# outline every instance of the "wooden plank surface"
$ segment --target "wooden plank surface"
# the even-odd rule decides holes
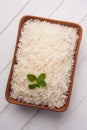
[[[8,0],[8,1],[4,0],[2,1],[0,0],[0,17],[1,15],[0,24],[0,104],[0,129],[3,130],[56,130],[71,130],[76,129],[83,130],[81,129],[87,130],[86,119],[87,121],[87,114],[86,110],[87,108],[87,84],[86,80],[87,74],[87,34],[87,1],[85,0],[54,0],[43,0],[45,1],[37,0],[38,1],[32,0],[26,0],[19,1],[15,0],[15,1]],[[83,35],[79,52],[77,63],[75,76],[74,80],[72,96],[71,98],[70,105],[67,111],[63,113],[58,113],[42,110],[36,109],[29,107],[19,106],[11,104],[8,103],[5,98],[5,90],[10,68],[15,46],[16,38],[17,34],[18,26],[20,19],[23,15],[33,15],[63,20],[75,22],[79,23],[82,26],[83,30]]]

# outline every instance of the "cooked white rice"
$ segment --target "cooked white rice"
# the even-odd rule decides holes
[[[70,79],[71,74],[74,61],[74,57],[76,45],[76,42],[78,38],[77,29],[72,27],[68,27],[63,25],[55,24],[50,23],[45,21],[34,20],[30,19],[25,22],[21,31],[21,36],[19,41],[17,54],[16,56],[17,64],[14,65],[14,70],[11,83],[11,92],[10,94],[12,98],[28,103],[30,103],[44,106],[46,105],[52,108],[56,107],[59,108],[63,106],[66,102],[68,89],[69,89]],[[34,74],[37,76],[41,74],[42,73],[46,73],[46,80],[45,80],[47,84],[46,87],[42,87],[38,88],[38,87],[32,90],[28,88],[29,83],[31,83],[27,78],[27,74],[31,73],[29,74]]]

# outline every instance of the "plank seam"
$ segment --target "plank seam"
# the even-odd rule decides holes
[[[27,124],[31,122],[34,117],[42,110],[40,109],[38,109],[33,115],[24,125],[20,130],[23,130]]]
[[[0,114],[8,107],[10,103],[8,103],[0,113]]]
[[[64,4],[66,0],[62,0],[62,1],[55,9],[49,16],[48,18],[50,18],[57,10],[59,8]]]
[[[24,4],[24,5],[19,11],[12,19],[4,28],[0,33],[0,37],[3,33],[8,27],[15,19],[21,12],[29,3],[31,0],[27,0],[29,1]]]
[[[56,128],[59,130],[59,128],[64,124],[65,120],[66,122],[68,119],[73,113],[73,111],[74,113],[81,104],[87,97],[87,95],[85,95],[85,96],[79,103],[75,108],[75,109],[71,111],[70,115],[68,116],[67,120],[66,119],[63,121],[63,123],[60,123],[62,124],[58,127]]]

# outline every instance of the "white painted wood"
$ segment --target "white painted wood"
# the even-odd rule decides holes
[[[87,111],[86,113],[87,109],[87,96],[86,98],[80,105],[70,116],[68,119],[69,120],[67,120],[63,123],[63,127],[61,129],[61,127],[57,129],[60,130],[87,130]]]
[[[16,15],[21,9],[28,1],[29,0],[21,0],[23,1],[19,0],[12,0],[14,1],[10,0],[0,0],[0,34],[2,31],[9,23]]]
[[[84,30],[81,43],[79,51],[77,63],[77,67],[79,67],[79,66],[84,60],[85,58],[86,60],[87,52],[87,30],[86,32],[84,28],[83,32]]]
[[[12,59],[15,45],[16,39],[17,34],[18,26],[20,19],[23,15],[29,15],[29,14],[33,15],[37,15],[46,17],[50,17],[48,16],[64,1],[62,0],[56,0],[52,1],[54,0],[49,1],[51,0],[45,1],[47,0],[43,1],[39,0],[36,1],[32,0],[26,7],[15,19],[9,26],[1,36],[0,39],[0,63],[3,63],[1,64],[0,65],[0,71],[4,70],[3,69],[10,60]],[[50,4],[47,3],[50,2]],[[38,5],[37,3],[38,1]]]
[[[87,129],[86,125],[87,115],[86,113],[87,105],[87,84],[86,80],[87,74],[87,50],[87,40],[86,36],[87,30],[87,15],[86,17],[87,11],[87,1],[83,0],[65,0],[67,1],[59,0],[50,0],[46,1],[46,0],[42,1],[40,0],[34,1],[36,0],[31,0],[29,4],[17,15],[19,10],[25,5],[25,1],[15,1],[14,7],[12,6],[13,11],[11,12],[7,11],[7,14],[5,14],[5,12],[1,13],[4,8],[9,6],[5,5],[3,9],[1,3],[3,4],[5,0],[3,0],[3,2],[0,1],[0,15],[4,14],[4,16],[7,15],[7,24],[5,23],[3,17],[1,21],[0,25],[2,29],[7,26],[8,23],[11,22],[10,24],[4,31],[0,36],[0,71],[2,71],[3,69],[13,57],[13,52],[14,50],[17,33],[17,29],[19,21],[21,17],[22,16],[26,14],[37,15],[45,17],[49,17],[52,14],[51,18],[66,20],[70,21],[77,22],[77,23],[81,21],[81,23],[80,23],[83,28],[83,36],[80,49],[78,58],[77,67],[74,80],[72,95],[69,107],[67,111],[63,113],[58,113],[42,110],[40,112],[36,113],[38,109],[36,109],[28,107],[18,106],[11,104],[5,109],[6,105],[8,104],[4,96],[5,92],[5,88],[7,81],[8,76],[10,67],[11,64],[9,64],[0,75],[0,125],[0,129],[4,130],[8,129],[11,130],[19,130],[23,127],[23,130],[41,130],[45,129],[50,130],[70,130],[77,129],[82,130],[82,129],[86,130]],[[15,18],[12,22],[11,21],[16,14],[17,16]],[[17,10],[15,6],[17,4],[19,3],[19,5],[17,5]],[[9,19],[8,15],[11,15],[10,19]],[[13,2],[9,0],[11,3]],[[55,12],[54,14],[52,13]]]
[[[65,126],[62,125],[60,126],[55,130],[63,130],[63,129],[67,130]]]
[[[27,126],[26,124],[26,128],[25,126],[23,130],[45,130],[43,129],[48,130],[56,130],[56,128],[61,126],[60,122],[58,122],[58,117],[57,113],[49,111],[43,110],[42,112],[42,110],[37,114],[38,115],[34,117],[33,120],[31,120],[28,124]]]
[[[5,94],[6,86],[7,82],[10,69],[11,64],[9,65],[8,65],[4,72],[0,74],[0,112],[3,110],[8,103],[5,98]]]
[[[5,130],[20,130],[27,121],[28,120],[32,117],[37,110],[38,109],[30,108],[32,107],[19,106],[11,104],[4,110],[5,111],[1,113],[0,116],[0,129]]]
[[[84,31],[84,28],[87,32],[87,14],[86,14],[80,23],[81,23],[81,25],[83,29]],[[84,32],[83,31],[83,33],[84,33]]]
[[[80,23],[82,27],[83,31],[82,39],[79,51],[78,59],[77,64],[79,65],[86,57],[84,56],[87,56],[87,14],[85,18],[84,16],[84,18]]]
[[[70,21],[75,22],[79,22],[83,16],[87,14],[87,1],[85,0],[66,0],[66,2],[64,2],[63,6],[61,6],[59,10],[55,12],[55,13],[52,17],[52,18],[56,18],[62,20]]]
[[[53,11],[54,13],[54,11],[58,6],[59,8],[59,4],[60,5],[66,0],[42,0],[44,1],[39,0],[35,1],[36,0],[31,0],[31,1],[25,9],[26,10],[23,10],[20,16],[23,15],[27,14],[28,15],[34,15],[44,17],[49,17],[49,16]]]

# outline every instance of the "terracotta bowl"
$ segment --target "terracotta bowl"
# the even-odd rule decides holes
[[[38,108],[49,110],[58,112],[62,112],[66,110],[68,107],[70,100],[72,89],[74,76],[76,64],[77,57],[80,44],[82,35],[82,29],[80,25],[75,23],[63,21],[50,19],[46,18],[43,18],[35,16],[25,16],[21,18],[19,25],[18,33],[17,38],[15,50],[13,59],[11,68],[7,84],[6,91],[5,95],[8,102],[15,104],[28,106]],[[34,104],[30,104],[29,102],[29,104],[21,101],[18,101],[10,97],[11,85],[10,83],[12,78],[13,71],[13,67],[16,62],[16,55],[18,47],[18,44],[21,32],[21,28],[23,27],[24,22],[31,18],[34,19],[39,19],[41,21],[45,20],[46,21],[53,23],[64,25],[71,27],[75,27],[79,29],[78,30],[79,39],[78,39],[76,44],[77,44],[76,48],[76,52],[74,56],[74,63],[73,70],[71,76],[71,82],[70,84],[68,94],[69,92],[67,100],[66,99],[66,103],[63,107],[59,108],[51,108],[47,106],[42,106]]]

